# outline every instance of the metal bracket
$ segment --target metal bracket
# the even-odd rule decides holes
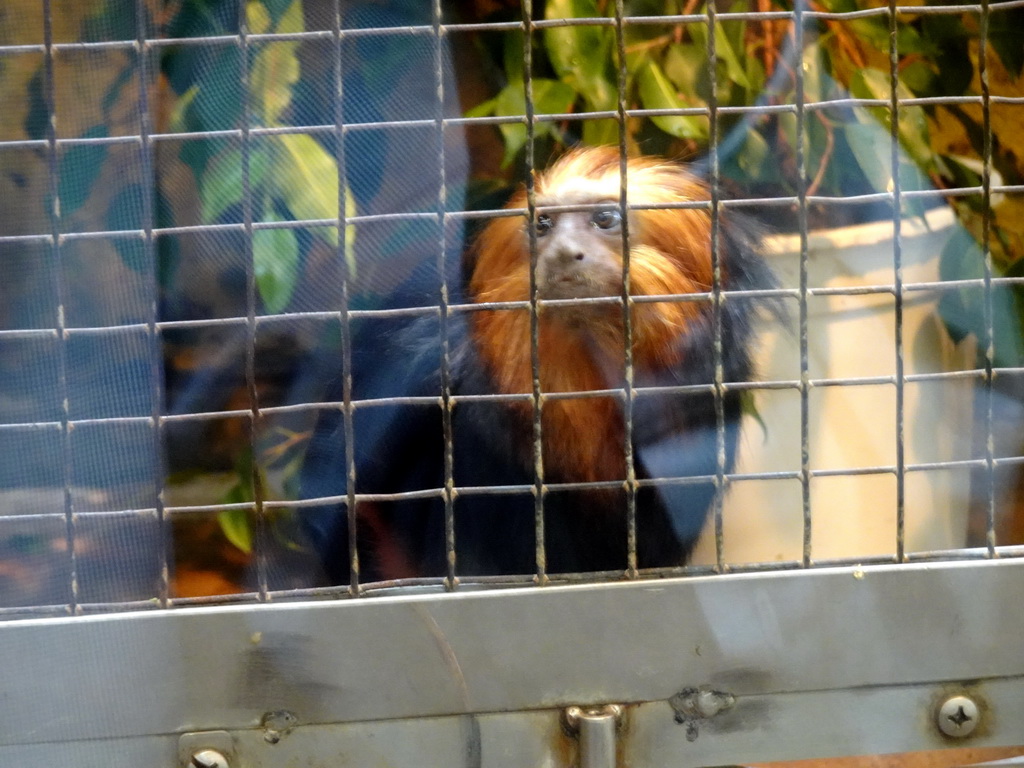
[[[577,768],[617,768],[617,733],[623,709],[621,705],[610,704],[602,706],[592,707],[571,706],[565,710],[564,715],[566,726],[579,742],[579,759]]]
[[[698,725],[718,715],[731,709],[735,706],[736,699],[733,694],[723,691],[717,691],[705,685],[698,688],[685,688],[670,698],[668,704],[674,709],[676,722],[686,727],[686,737],[688,741],[695,741],[698,736]]]

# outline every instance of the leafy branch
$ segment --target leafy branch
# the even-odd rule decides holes
[[[801,68],[806,119],[800,136],[794,112],[738,117],[719,112],[718,134],[722,174],[755,196],[789,196],[802,186],[811,194],[848,198],[893,189],[895,173],[903,190],[980,187],[987,166],[992,184],[1024,184],[1024,135],[1008,109],[990,109],[991,159],[986,167],[981,74],[983,63],[992,95],[1024,97],[1023,8],[993,6],[988,17],[988,43],[982,63],[978,14],[967,9],[961,14],[915,14],[911,7],[901,8],[895,27],[898,57],[894,95],[890,72],[890,20],[887,14],[827,19],[805,30],[803,50],[793,52],[796,37],[791,21],[731,19],[684,24],[631,24],[625,26],[626,107],[658,113],[626,120],[629,150],[687,158],[708,150],[711,133],[707,115],[690,110],[706,110],[713,94],[719,107],[797,103],[795,69]],[[533,95],[536,113],[550,115],[615,111],[619,67],[614,24],[547,27],[534,43]],[[994,194],[986,211],[980,194],[948,198],[966,229],[980,244],[987,220],[991,234],[987,244],[996,276],[1024,274],[1024,198]],[[506,34],[497,69],[506,75],[502,92],[466,113],[521,118],[501,126],[506,170],[520,157],[526,138],[522,35]],[[550,121],[537,122],[535,136],[551,152],[575,143],[597,144],[618,143],[618,122],[606,119]],[[947,294],[940,309],[954,339],[966,331],[984,337],[982,304],[961,292]],[[589,0],[548,0],[533,6],[547,20],[612,17],[613,4]],[[942,256],[943,274],[952,280],[977,273],[984,250],[951,241]],[[652,17],[706,12],[707,0],[635,0],[629,15]],[[843,13],[863,9],[855,0],[808,0],[810,10]],[[1024,365],[1020,345],[1005,339],[997,347],[997,365]],[[1020,288],[1006,289],[1006,320],[1019,338],[1021,314],[1009,311],[1023,302]],[[975,96],[975,103],[907,105],[912,98]],[[895,135],[901,147],[897,167],[893,167],[890,143],[893,95],[899,104]],[[750,10],[748,2],[724,0],[715,3],[719,12]],[[921,199],[903,198],[906,215],[924,214]],[[802,149],[808,180],[798,178],[797,149]],[[849,98],[882,102],[885,106],[849,106]],[[772,0],[756,0],[757,11],[772,11]],[[711,34],[717,60],[708,60]]]

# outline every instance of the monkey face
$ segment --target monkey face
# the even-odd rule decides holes
[[[619,295],[622,283],[622,219],[617,204],[606,200],[606,205],[593,210],[552,213],[539,212],[536,218],[537,252],[537,281],[541,298],[551,299],[587,298]]]

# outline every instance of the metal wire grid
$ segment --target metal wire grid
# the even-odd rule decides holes
[[[589,576],[547,573],[544,561],[543,497],[549,490],[622,487],[620,482],[547,484],[542,473],[536,317],[539,306],[580,302],[576,300],[540,300],[532,273],[530,302],[453,304],[443,283],[438,305],[390,310],[350,309],[347,260],[339,253],[344,272],[339,310],[259,315],[252,252],[252,234],[264,229],[337,228],[371,222],[433,220],[442,224],[438,258],[443,277],[447,258],[444,226],[467,219],[538,215],[531,186],[525,210],[449,211],[443,162],[435,212],[345,215],[345,183],[339,183],[338,218],[266,223],[253,221],[249,165],[253,139],[291,134],[338,137],[338,180],[345,180],[344,136],[364,130],[435,128],[442,157],[446,129],[517,123],[527,126],[527,168],[534,169],[533,140],[537,123],[612,118],[622,128],[628,118],[674,115],[707,116],[711,130],[710,201],[673,206],[632,206],[626,198],[624,137],[620,145],[623,173],[620,200],[621,208],[706,207],[713,221],[714,284],[707,294],[629,297],[627,260],[622,297],[582,301],[622,305],[628,332],[629,304],[670,301],[711,301],[717,328],[722,297],[717,247],[720,209],[759,206],[797,207],[800,226],[800,282],[797,288],[734,292],[737,297],[795,300],[799,307],[800,379],[738,383],[723,381],[720,333],[714,346],[716,380],[705,386],[634,389],[627,364],[628,387],[585,393],[544,393],[542,398],[615,397],[629,415],[634,399],[652,394],[710,391],[717,395],[718,469],[716,476],[654,481],[635,478],[627,437],[629,563],[625,576],[636,578],[635,492],[646,485],[713,481],[720,488],[741,480],[795,480],[801,482],[804,528],[801,560],[738,567],[724,562],[721,499],[714,508],[717,565],[657,570],[657,575],[779,569],[835,564],[1022,556],[1024,547],[996,547],[994,472],[1024,464],[1024,457],[995,457],[992,445],[992,382],[998,375],[1024,375],[1024,369],[994,368],[992,291],[995,286],[1024,285],[1024,278],[995,278],[989,248],[991,195],[1024,193],[1024,185],[993,185],[991,113],[994,106],[1024,106],[1024,98],[991,95],[984,64],[990,14],[1024,6],[1024,0],[968,5],[901,7],[891,0],[885,6],[848,13],[822,13],[797,4],[792,12],[720,13],[709,3],[706,13],[658,17],[627,17],[619,0],[612,18],[534,20],[529,2],[525,2],[522,22],[491,24],[444,24],[440,0],[435,0],[431,25],[343,30],[336,0],[333,28],[289,34],[248,34],[243,3],[239,8],[239,35],[162,39],[148,38],[143,14],[139,12],[136,39],[94,43],[55,43],[50,0],[44,0],[43,44],[0,46],[0,56],[43,53],[45,64],[44,99],[54,116],[55,57],[63,52],[130,50],[138,54],[140,120],[138,136],[58,139],[55,119],[50,120],[43,140],[0,141],[0,150],[46,150],[49,164],[50,232],[0,236],[0,244],[47,247],[58,264],[63,244],[89,239],[142,240],[150,264],[155,263],[157,238],[203,232],[242,232],[246,245],[247,312],[245,316],[173,321],[159,320],[155,302],[148,322],[92,327],[71,326],[59,310],[56,328],[0,329],[0,339],[45,339],[58,345],[58,386],[63,412],[60,420],[0,424],[0,434],[60,433],[62,447],[63,515],[70,568],[70,600],[66,606],[0,608],[0,616],[141,609],[174,605],[367,594],[417,586],[433,589],[575,581]],[[75,552],[77,516],[71,495],[70,436],[72,429],[95,425],[134,425],[152,430],[154,476],[160,479],[164,433],[168,424],[235,417],[248,421],[253,449],[261,421],[276,414],[317,411],[336,408],[344,414],[349,487],[343,496],[300,501],[275,501],[265,497],[258,471],[253,469],[254,502],[170,507],[163,504],[163,480],[158,481],[155,509],[112,509],[98,514],[114,520],[155,516],[161,536],[160,588],[156,600],[93,604],[79,600]],[[813,21],[858,19],[871,16],[888,18],[891,98],[805,102],[802,69],[795,66],[796,96],[794,104],[721,106],[712,87],[707,109],[629,109],[623,98],[625,72],[619,69],[619,103],[616,111],[536,115],[532,95],[531,40],[535,32],[556,26],[605,25],[614,27],[621,61],[624,29],[627,25],[706,24],[727,21],[788,20],[793,24],[797,50],[802,50],[805,26]],[[248,47],[261,42],[327,40],[334,45],[337,89],[334,124],[278,127],[252,127],[185,133],[154,133],[147,84],[151,76],[147,53],[168,46],[224,44],[240,48],[242,92],[248,115]],[[228,138],[241,141],[243,172],[243,221],[225,224],[155,227],[151,198],[144,195],[143,224],[140,229],[63,233],[58,207],[58,151],[74,146],[127,145],[138,147],[143,178],[154,184],[154,152],[160,142]],[[435,496],[445,499],[449,569],[446,577],[366,585],[359,584],[354,514],[350,514],[352,578],[347,588],[271,591],[261,544],[269,511],[338,503],[353,511],[359,501],[390,500]],[[717,119],[721,115],[793,114],[801,137],[809,112],[837,107],[883,107],[891,111],[892,190],[843,198],[807,194],[806,159],[800,142],[795,143],[799,175],[804,181],[795,197],[720,199]],[[342,39],[368,35],[423,36],[434,39],[438,111],[434,119],[346,123],[341,107]],[[355,493],[352,413],[395,402],[442,407],[446,447],[444,488],[396,494]],[[181,600],[170,596],[166,540],[169,519],[177,514],[246,510],[256,515],[257,593]],[[442,390],[438,396],[363,401],[352,398],[351,320],[434,314],[442,322]],[[162,413],[161,334],[174,328],[243,328],[247,336],[246,375],[250,408],[170,415]],[[893,295],[896,309],[896,370],[893,376],[810,378],[808,356],[808,299],[815,296]],[[453,395],[451,388],[445,319],[451,314],[496,309],[532,311],[534,392],[523,395]],[[893,474],[897,484],[896,556],[824,561],[812,558],[810,484],[813,477]],[[867,202],[892,203],[894,233],[894,283],[852,288],[812,287],[808,281],[808,207]],[[443,112],[442,40],[454,32],[524,30],[526,109],[521,117],[447,118]],[[811,389],[889,383],[896,387],[897,447],[894,465],[833,469],[810,467],[809,396]],[[902,190],[898,170],[898,113],[909,107],[980,104],[984,120],[985,152],[981,186],[940,190]],[[255,340],[260,329],[300,319],[336,321],[342,334],[343,400],[261,408],[255,387]],[[533,403],[536,477],[532,486],[455,487],[452,476],[451,411],[458,402],[529,402]],[[896,89],[899,54],[896,44],[897,19],[904,14],[978,14],[982,95],[975,97],[898,98]],[[984,201],[983,279],[914,283],[902,279],[900,201],[978,196]],[[537,574],[523,577],[456,577],[453,499],[457,495],[522,493],[536,496]],[[957,468],[983,468],[988,476],[988,539],[986,548],[907,553],[904,543],[905,479],[907,473]],[[76,337],[140,333],[147,338],[153,405],[150,415],[73,419],[68,409],[68,342]],[[917,292],[933,294],[981,286],[985,296],[985,367],[972,370],[905,375],[901,312],[906,295]],[[982,382],[986,398],[987,449],[983,458],[918,464],[905,462],[903,391],[907,383],[972,379]],[[800,396],[801,464],[799,471],[725,473],[722,394],[739,390],[796,390]],[[61,311],[72,288],[58,278],[56,300]],[[708,36],[710,62],[717,61],[713,34]],[[155,270],[150,270],[147,287],[156,296]]]

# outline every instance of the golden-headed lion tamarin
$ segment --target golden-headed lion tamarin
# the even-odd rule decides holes
[[[725,472],[733,466],[741,408],[738,391],[725,390],[716,406],[714,340],[719,332],[723,382],[746,381],[752,374],[749,353],[759,299],[725,295],[714,309],[711,222],[707,188],[680,165],[653,158],[630,159],[625,177],[628,212],[621,211],[619,153],[610,147],[573,150],[535,179],[534,239],[521,216],[494,218],[467,250],[454,298],[487,307],[450,312],[446,318],[448,381],[455,403],[451,415],[451,473],[456,493],[453,505],[457,572],[466,575],[530,573],[536,569],[534,481],[534,405],[531,399],[458,398],[473,395],[528,395],[534,391],[533,324],[529,308],[492,306],[497,302],[525,302],[531,299],[531,239],[536,247],[535,276],[540,305],[536,326],[539,385],[544,397],[540,410],[543,481],[554,486],[544,496],[545,565],[549,572],[613,570],[627,567],[627,433],[636,477],[636,558],[640,568],[682,565],[697,540],[715,493],[714,480],[723,450]],[[443,418],[440,404],[379,403],[353,411],[355,480],[357,493],[386,494],[444,488],[446,480]],[[361,502],[357,507],[357,540],[363,581],[447,573],[444,503],[437,493],[412,498]],[[353,397],[441,396],[441,324],[436,316],[360,332],[353,347]],[[722,292],[765,289],[774,285],[749,226],[725,209],[720,212],[720,288]],[[304,497],[343,496],[347,487],[343,419],[336,410],[320,417],[303,470]],[[349,581],[348,526],[343,504],[315,509],[309,526],[332,581]],[[624,225],[628,227],[630,297],[659,297],[631,303],[629,318],[634,393],[626,422],[626,319],[622,306]],[[520,486],[519,493],[477,493],[484,486]],[[509,209],[527,207],[523,189],[508,202]],[[603,482],[597,489],[556,485]]]

